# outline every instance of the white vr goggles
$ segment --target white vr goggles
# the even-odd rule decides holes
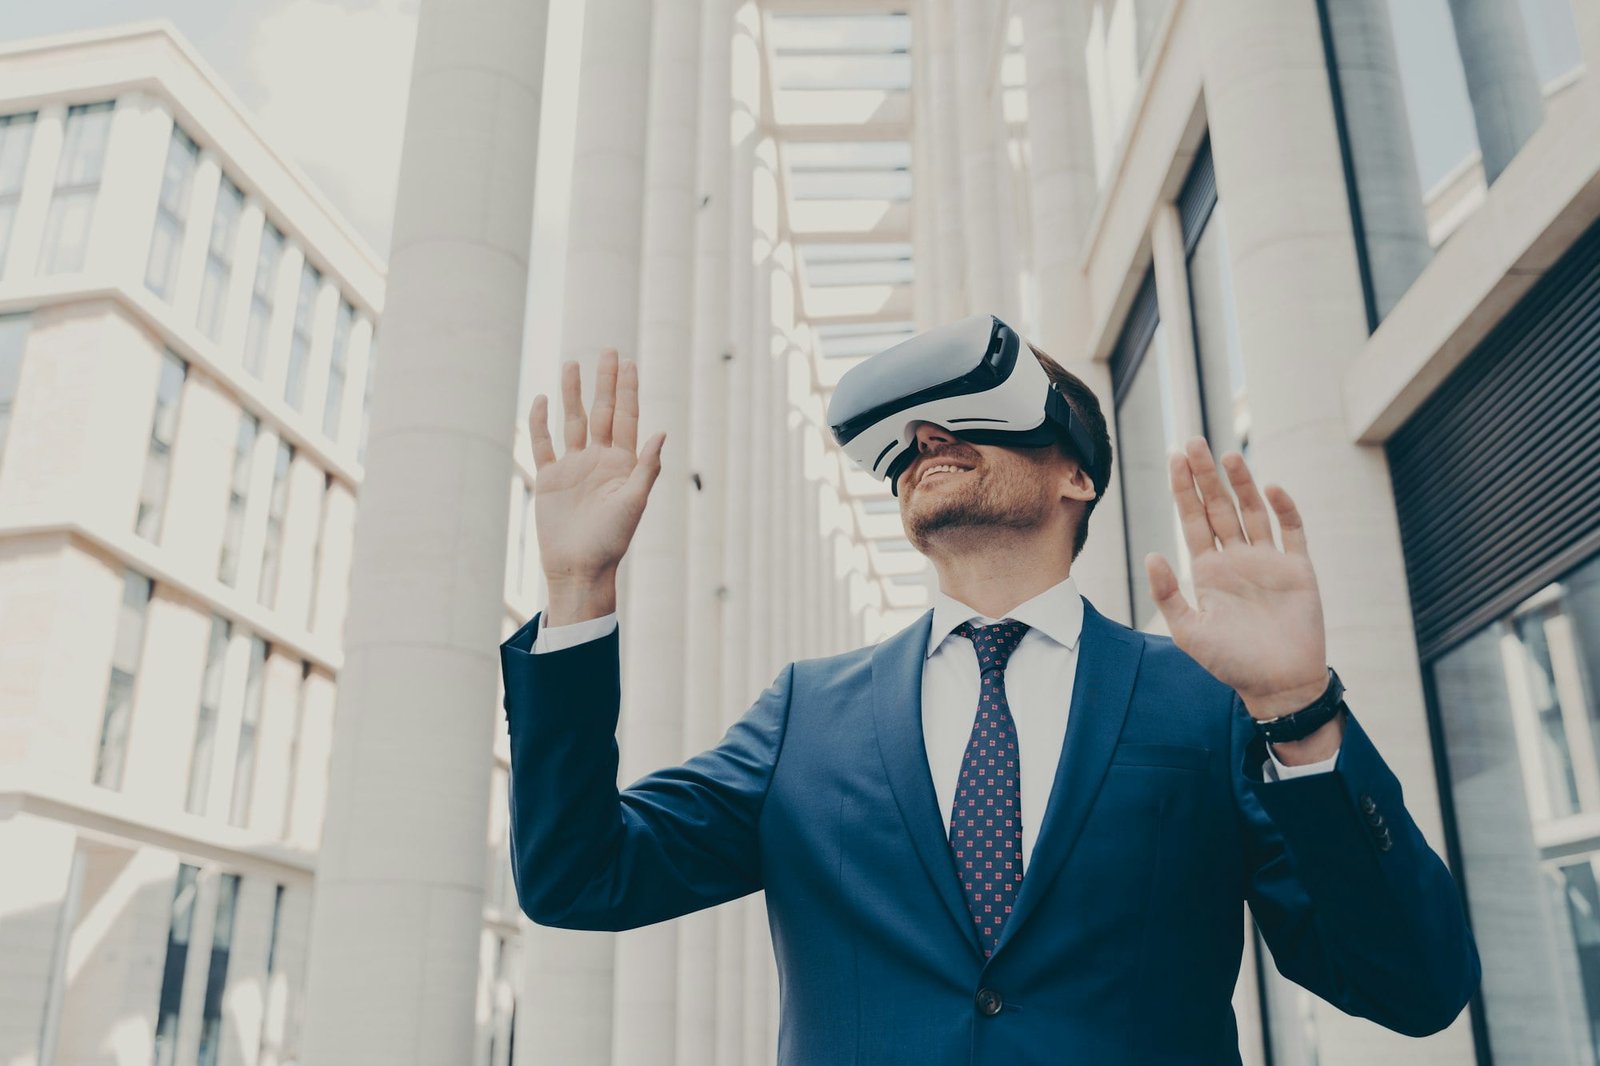
[[[1039,448],[1055,442],[1062,431],[1077,451],[1087,472],[1097,468],[1094,441],[1019,335],[1002,320],[981,313],[912,337],[862,362],[841,377],[826,412],[833,435],[850,459],[877,478],[887,480],[896,496],[898,477],[918,454],[913,422],[933,422],[967,443]]]

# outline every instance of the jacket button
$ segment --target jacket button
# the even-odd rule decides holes
[[[1385,852],[1389,851],[1393,846],[1393,841],[1387,826],[1381,830],[1381,834],[1378,838],[1377,845],[1380,851]]]
[[[1373,812],[1366,815],[1366,822],[1375,830],[1383,827],[1386,822],[1382,814],[1378,812]]]
[[[1370,794],[1362,794],[1359,798],[1360,808],[1364,814],[1372,814],[1376,809],[1376,803]]]
[[[976,997],[976,1005],[981,1014],[987,1017],[993,1017],[1001,1012],[1003,1003],[1000,995],[992,989],[984,988],[979,990]]]

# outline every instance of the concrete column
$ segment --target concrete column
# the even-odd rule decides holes
[[[1506,0],[1448,0],[1455,34],[1474,114],[1486,183],[1492,184],[1543,120],[1543,97],[1534,67],[1525,24],[1519,6]]]
[[[688,495],[685,605],[687,634],[682,755],[687,757],[715,745],[721,731],[720,673],[724,644],[722,559],[724,510],[727,502],[729,333],[731,113],[732,0],[704,0],[701,25],[700,109],[696,174],[699,207],[695,214],[694,300],[691,335],[691,420],[687,440],[678,443],[687,453],[692,490]],[[678,996],[676,1035],[676,1062],[702,1065],[716,1061],[718,919],[714,912],[701,912],[684,918],[678,926]]]
[[[1083,234],[1099,199],[1093,165],[1092,138],[1084,55],[1091,9],[1088,0],[1024,0],[1021,8],[1027,88],[1034,255],[1040,299],[1035,342],[1059,361],[1071,359],[1087,332],[1087,286],[1079,268]]]
[[[1324,606],[1329,654],[1354,691],[1384,694],[1354,710],[1407,789],[1407,805],[1432,845],[1442,851],[1443,840],[1433,764],[1390,482],[1382,450],[1350,445],[1337,402],[1344,376],[1368,337],[1315,0],[1290,0],[1265,6],[1250,0],[1214,0],[1200,9],[1203,78],[1218,184],[1232,201],[1250,205],[1228,214],[1228,244],[1240,340],[1251,392],[1253,469],[1259,481],[1280,483],[1293,495],[1306,522]],[[1443,1033],[1419,1042],[1349,1017],[1319,1001],[1314,1010],[1318,1053],[1324,1066],[1389,1059],[1420,1064],[1460,1063],[1474,1055],[1466,1017]]]
[[[1001,254],[1002,223],[994,182],[995,166],[995,115],[992,98],[994,83],[992,59],[997,30],[995,10],[986,5],[954,2],[956,97],[962,214],[965,237],[965,283],[969,311],[1004,315],[1007,302]]]
[[[647,431],[666,430],[663,469],[632,545],[627,618],[630,633],[623,691],[628,694],[620,732],[621,782],[678,762],[683,745],[686,633],[684,603],[690,478],[688,441],[693,300],[700,31],[698,6],[657,0],[650,55],[639,345],[641,409]],[[675,1045],[678,929],[667,923],[623,933],[617,938],[612,1060],[617,1064],[654,1062]]]
[[[389,271],[384,372],[378,381],[355,536],[349,610],[308,967],[303,1060],[311,1066],[460,1062],[472,1045],[485,869],[483,850],[493,733],[498,724],[496,658],[503,614],[504,547],[538,137],[547,7],[543,1],[424,0],[420,11]],[[471,374],[461,373],[463,351],[471,353]]]
[[[936,195],[938,218],[936,232],[937,264],[937,297],[933,311],[935,325],[964,317],[969,308],[965,279],[966,237],[961,189],[962,145],[956,119],[957,110],[956,55],[954,17],[949,0],[924,0],[921,12],[929,21],[929,35],[932,52],[929,62],[930,83],[924,91],[933,111],[933,173],[925,179],[918,176],[919,188]]]
[[[914,272],[914,320],[917,331],[927,330],[937,323],[939,259],[937,246],[938,210],[934,181],[936,155],[935,112],[932,104],[933,86],[932,41],[929,0],[918,0],[911,12],[912,43],[911,48],[912,71],[911,82],[913,126],[912,145],[913,216],[912,237]]]
[[[748,565],[751,547],[747,525],[753,469],[749,445],[752,421],[749,397],[758,363],[751,343],[756,317],[751,306],[755,292],[753,188],[757,144],[761,136],[761,65],[760,12],[754,0],[740,0],[735,4],[731,48],[731,169],[729,201],[728,332],[731,356],[727,386],[727,457],[723,563],[724,621],[720,684],[723,727],[731,724],[750,706],[748,661],[752,607]],[[744,904],[723,907],[717,911],[716,1010],[716,1066],[744,1065]]]
[[[196,317],[209,244],[211,227],[222,176],[221,167],[215,155],[210,150],[201,150],[192,182],[178,266],[172,296],[173,313],[183,323],[193,323]]]
[[[1380,320],[1406,291],[1432,257],[1422,195],[1386,0],[1352,0],[1327,5],[1351,154],[1377,312]]]
[[[565,288],[562,358],[592,369],[602,348],[615,347],[631,358],[638,334],[638,305],[641,265],[646,128],[651,50],[651,0],[586,0],[581,48]]]

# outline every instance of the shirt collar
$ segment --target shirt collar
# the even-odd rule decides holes
[[[1082,629],[1083,602],[1073,580],[1070,576],[1008,612],[1005,617],[1024,623],[1065,648],[1074,649]],[[959,625],[970,621],[976,625],[991,624],[999,619],[988,619],[974,609],[941,591],[934,593],[932,628],[926,655],[931,657]]]

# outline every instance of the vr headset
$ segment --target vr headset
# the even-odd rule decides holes
[[[898,495],[897,479],[918,454],[912,422],[931,422],[969,443],[1038,448],[1055,442],[1062,431],[1077,451],[1086,471],[1096,469],[1096,449],[1085,426],[1076,418],[1022,338],[1010,326],[992,315],[978,314],[915,336],[860,363],[842,376],[829,403],[827,416],[833,435],[847,455],[875,478],[888,480],[893,494]]]

